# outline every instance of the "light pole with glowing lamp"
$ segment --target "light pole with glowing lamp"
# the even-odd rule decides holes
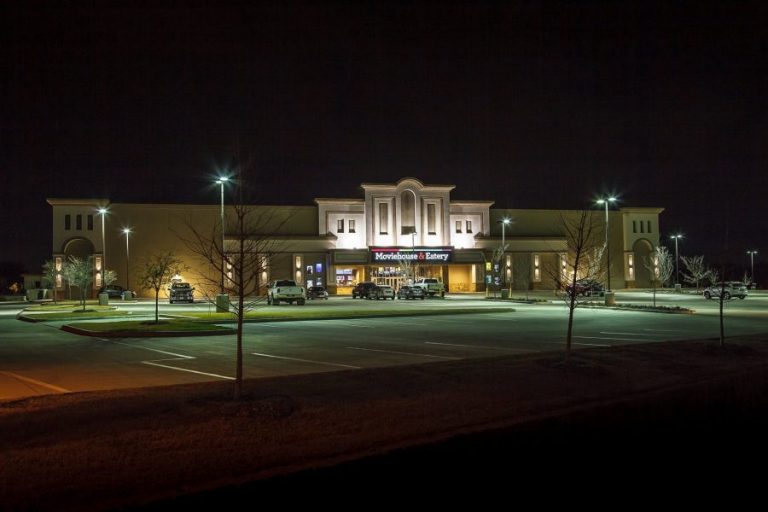
[[[229,311],[228,297],[225,293],[224,284],[224,277],[226,266],[226,259],[224,247],[225,239],[225,233],[224,198],[224,184],[229,181],[228,177],[221,176],[214,182],[220,185],[220,191],[221,207],[220,211],[221,233],[221,249],[222,255],[220,285],[220,294],[217,298],[217,312],[225,312]]]
[[[759,253],[758,252],[757,250],[749,250],[745,252],[749,255],[750,255],[751,265],[751,279],[753,287],[754,287],[756,282],[754,274],[754,255]]]
[[[605,206],[605,249],[607,257],[607,292],[611,292],[611,270],[610,257],[609,234],[609,216],[608,207],[610,202],[616,202],[616,197],[608,197],[606,198],[597,200],[596,204]]]
[[[411,284],[414,284],[416,280],[416,259],[414,259],[411,264],[412,270],[412,280]],[[412,254],[415,255],[415,237],[417,233],[415,229],[411,232],[412,238]]]
[[[101,285],[103,286],[103,277],[105,273],[106,269],[105,229],[105,217],[108,211],[106,207],[101,207],[97,210],[99,215],[101,215],[101,225],[102,247],[102,254],[101,271],[102,281]]]
[[[500,255],[500,260],[501,282],[502,288],[506,282],[506,273],[505,250],[505,227],[510,224],[510,218],[503,218],[503,219],[496,221],[502,225],[502,239]]]
[[[670,239],[674,239],[675,243],[675,261],[676,279],[675,283],[677,288],[679,284],[679,272],[678,259],[679,261],[678,252],[678,240],[683,238],[683,234],[677,233],[679,234],[670,235]]]
[[[132,231],[130,228],[126,227],[121,231],[125,234],[126,240],[126,282],[125,291],[130,291],[129,278],[129,236]]]

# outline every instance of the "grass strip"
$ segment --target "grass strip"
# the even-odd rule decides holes
[[[115,322],[85,322],[69,324],[69,327],[86,331],[105,333],[115,332],[124,333],[147,332],[187,332],[210,331],[223,331],[228,332],[232,329],[222,327],[214,324],[195,320],[183,319],[174,318],[170,320],[162,320],[157,324],[150,320],[117,321]]]
[[[400,317],[490,313],[514,312],[515,308],[505,307],[487,307],[447,309],[439,308],[425,308],[382,310],[330,310],[320,311],[286,307],[282,309],[265,309],[248,312],[244,321],[255,322],[289,321],[300,320],[324,320],[358,318]],[[201,313],[184,313],[178,317],[194,318],[204,322],[231,322],[235,320],[235,316],[231,313]]]

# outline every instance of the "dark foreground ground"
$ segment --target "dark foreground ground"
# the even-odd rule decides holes
[[[223,509],[246,503],[252,508],[277,504],[307,503],[359,509],[386,503],[400,507],[414,499],[448,507],[463,499],[488,508],[496,500],[544,504],[558,498],[593,503],[622,492],[622,505],[653,497],[660,509],[672,497],[700,501],[715,492],[729,493],[732,506],[764,486],[768,419],[768,343],[757,337],[731,341],[723,350],[712,340],[582,350],[565,366],[561,354],[493,358],[248,381],[245,400],[237,404],[226,399],[229,387],[217,384],[73,394],[0,403],[0,504],[8,510]]]

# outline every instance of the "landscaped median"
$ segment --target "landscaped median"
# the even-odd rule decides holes
[[[237,320],[232,313],[196,313],[190,312],[169,317],[164,316],[159,323],[149,320],[137,320],[106,322],[79,322],[62,326],[62,330],[81,335],[104,337],[154,337],[199,336],[233,334],[235,330],[231,327],[223,327],[217,324],[232,324]],[[446,315],[515,312],[514,308],[504,307],[478,307],[476,308],[412,308],[397,310],[352,309],[348,310],[311,310],[299,308],[263,309],[248,312],[244,322],[269,322],[323,320]],[[71,315],[64,320],[73,318]]]
[[[70,305],[59,305],[33,306],[26,308],[16,316],[18,319],[31,322],[60,321],[87,319],[97,319],[126,316],[132,316],[131,312],[120,311],[115,306],[103,306],[87,304],[84,311],[81,306]]]

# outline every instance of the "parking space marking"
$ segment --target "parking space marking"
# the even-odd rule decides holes
[[[535,349],[516,348],[510,347],[491,346],[479,345],[457,344],[446,343],[436,342],[423,342],[426,344],[432,345],[449,346],[467,348],[478,348],[496,350],[501,350],[508,351],[512,350],[516,351],[539,352],[539,350]]]
[[[572,345],[582,346],[599,347],[610,347],[613,345],[607,344],[597,344],[587,343],[571,342]],[[537,343],[552,344],[562,346],[566,343],[564,338],[563,341],[537,341]],[[573,336],[573,338],[585,338],[585,337],[581,337]],[[599,338],[602,339],[613,339],[611,338]]]
[[[179,371],[214,377],[227,380],[234,380],[236,378],[184,368],[162,364],[159,362],[170,361],[193,360],[197,357],[184,355],[142,346],[137,346],[121,342],[112,342],[117,344],[150,351],[173,356],[175,357],[169,358],[152,360],[140,361],[143,364]]]
[[[416,353],[396,351],[385,350],[381,349],[374,349],[358,347],[346,347],[347,349],[365,351],[387,353],[406,355],[418,356],[423,357],[444,359],[455,360],[463,359],[462,358],[446,356],[434,355],[430,354]]]
[[[573,338],[584,339],[601,339],[605,340],[626,341],[640,342],[653,341],[663,341],[661,340],[652,340],[632,338],[603,337],[599,336],[573,336]],[[609,345],[596,345],[599,346],[611,346]]]
[[[635,336],[656,336],[653,334],[644,334],[640,333],[624,332],[612,332],[600,331],[600,334],[610,335],[614,335]]]
[[[60,393],[67,393],[71,392],[70,390],[57,386],[40,381],[11,372],[5,371],[0,371],[0,373],[21,381],[48,389]]]
[[[362,367],[355,366],[337,363],[324,362],[322,361],[309,360],[297,358],[282,356],[260,353],[252,353],[252,355],[269,358],[302,362],[307,363],[323,365],[346,368],[353,369],[362,369]]]
[[[677,329],[653,329],[645,328],[644,331],[655,332],[684,332],[684,331]]]

